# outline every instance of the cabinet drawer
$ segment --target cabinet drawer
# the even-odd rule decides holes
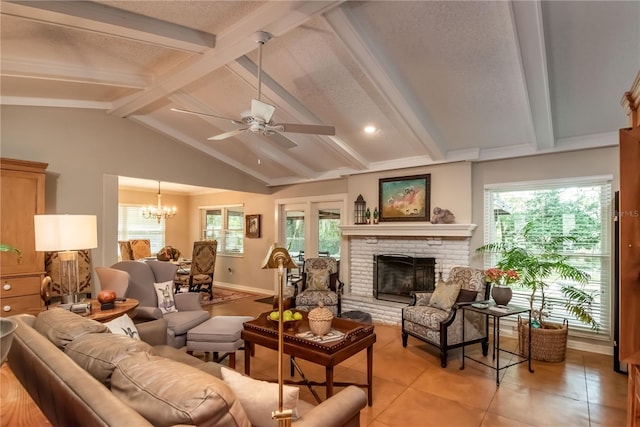
[[[41,280],[39,274],[38,276],[22,277],[4,277],[1,279],[0,294],[0,298],[6,298],[37,294],[39,299]]]
[[[4,317],[23,313],[36,314],[42,309],[42,301],[38,293],[37,295],[31,295],[7,298],[0,298],[0,316]]]

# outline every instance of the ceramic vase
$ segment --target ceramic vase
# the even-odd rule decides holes
[[[512,289],[508,286],[498,285],[492,286],[491,294],[494,301],[495,301],[496,305],[500,305],[505,306],[509,303],[512,297]]]

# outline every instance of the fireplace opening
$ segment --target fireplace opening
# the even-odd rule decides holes
[[[420,258],[397,254],[383,254],[381,255],[374,255],[374,287],[373,292],[376,299],[396,302],[409,303],[411,300],[411,291],[422,291],[429,292],[435,290],[435,258]]]

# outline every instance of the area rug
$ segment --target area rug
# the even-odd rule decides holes
[[[259,295],[257,294],[250,293],[227,289],[214,288],[214,298],[209,301],[201,301],[201,305],[214,305],[218,304],[227,303],[235,300],[247,298],[254,298]]]

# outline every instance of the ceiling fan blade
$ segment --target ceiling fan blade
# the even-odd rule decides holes
[[[275,107],[269,104],[263,102],[256,99],[251,99],[251,114],[253,117],[262,119],[265,123],[269,123],[275,111]]]
[[[305,134],[328,135],[332,136],[335,135],[335,127],[328,125],[299,124],[289,123],[279,123],[272,126],[279,126],[281,132],[301,133]]]
[[[237,124],[241,124],[241,123],[233,119],[212,114],[200,112],[177,108],[172,108],[169,110],[176,112],[177,112],[194,115],[201,116],[216,118],[230,121],[233,123]]]
[[[243,128],[237,130],[231,131],[224,133],[211,137],[208,138],[208,140],[221,140],[235,136],[244,132],[249,128]]]
[[[273,132],[273,133],[267,135],[265,135],[273,141],[277,143],[281,146],[286,149],[290,149],[295,147],[298,146],[298,145],[285,136],[277,132]]]

